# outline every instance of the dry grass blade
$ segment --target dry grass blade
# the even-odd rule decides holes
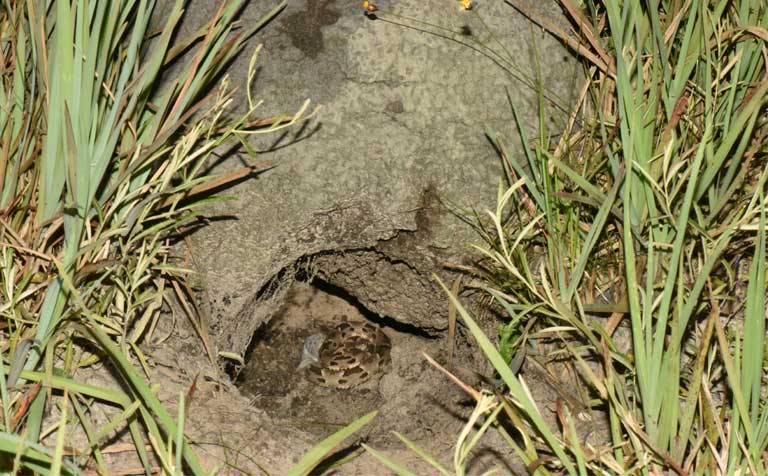
[[[202,342],[210,362],[215,365],[217,361],[216,357],[213,352],[210,336],[207,330],[207,326],[197,308],[192,300],[193,292],[184,282],[185,289],[183,291],[180,282],[173,281],[172,285],[174,289],[176,298],[176,302],[180,303],[186,315]]]
[[[615,66],[608,55],[597,41],[589,23],[583,18],[579,10],[568,1],[562,0],[561,3],[568,11],[575,20],[579,29],[579,33],[583,34],[587,39],[589,45],[585,46],[578,40],[569,35],[539,12],[531,5],[518,0],[506,0],[510,5],[519,10],[533,22],[539,25],[557,37],[580,55],[585,57],[606,74],[615,78]],[[592,49],[598,53],[593,53]]]
[[[452,381],[466,393],[473,398],[478,402],[482,401],[483,394],[470,386],[466,384],[457,377],[450,372],[439,364],[426,353],[422,353],[422,355],[427,361],[431,365],[443,373]]]
[[[302,122],[308,118],[308,105],[286,118],[259,118],[255,109],[231,120],[224,112],[233,97],[225,80],[217,90],[211,82],[244,46],[244,40],[285,7],[282,2],[255,23],[231,36],[235,16],[244,4],[242,0],[223,1],[217,15],[207,23],[202,40],[193,37],[181,50],[171,50],[171,42],[183,13],[183,0],[171,4],[163,28],[148,47],[146,33],[155,3],[151,0],[89,3],[53,0],[42,11],[38,2],[5,2],[0,9],[0,31],[4,32],[0,76],[0,339],[2,343],[2,415],[5,422],[0,433],[0,461],[13,454],[14,474],[78,474],[65,456],[63,440],[77,425],[85,433],[100,472],[108,472],[99,443],[104,437],[89,420],[90,408],[82,403],[83,397],[123,408],[123,413],[105,427],[129,432],[145,475],[153,472],[147,438],[164,472],[206,474],[183,433],[183,417],[175,423],[130,360],[148,364],[138,344],[153,329],[161,314],[166,289],[184,290],[184,273],[172,251],[171,240],[194,222],[212,192],[273,165],[262,161],[226,177],[207,177],[202,174],[213,150],[238,140],[243,132],[267,133]],[[83,386],[78,371],[106,359],[128,394]],[[195,63],[171,78],[164,73],[181,51],[191,51]],[[58,425],[44,430],[43,423],[53,404],[64,410]],[[193,318],[211,360],[215,360],[205,325]],[[39,451],[40,442],[55,431],[53,452]],[[13,395],[14,384],[25,393]]]

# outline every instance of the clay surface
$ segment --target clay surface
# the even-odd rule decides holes
[[[520,120],[531,140],[537,136],[539,102],[536,91],[520,82],[521,75],[535,81],[537,67],[548,96],[566,107],[576,99],[579,66],[557,42],[503,1],[475,2],[473,11],[463,11],[456,0],[408,0],[380,2],[376,20],[366,17],[359,2],[289,0],[284,11],[249,42],[249,49],[227,70],[232,84],[240,86],[233,112],[244,112],[248,57],[257,44],[263,44],[254,89],[261,118],[292,113],[307,99],[323,108],[311,122],[282,134],[247,138],[252,148],[260,153],[256,160],[240,152],[224,154],[210,172],[224,174],[261,159],[273,160],[276,167],[240,182],[221,192],[233,199],[208,208],[206,225],[190,237],[188,252],[197,271],[198,301],[215,351],[244,355],[244,367],[227,358],[209,363],[199,339],[182,317],[165,322],[171,338],[145,349],[163,385],[161,396],[171,404],[195,381],[198,389],[187,428],[210,467],[220,466],[225,474],[283,474],[316,442],[365,413],[378,408],[380,415],[358,437],[422,475],[432,472],[391,433],[397,431],[418,443],[450,468],[455,441],[473,407],[473,400],[425,361],[422,351],[446,364],[448,303],[434,275],[450,285],[457,276],[449,271],[472,255],[469,244],[480,240],[461,215],[494,207],[502,171],[499,155],[485,135],[487,129],[499,131],[513,160],[524,160],[509,100],[518,108]],[[360,388],[343,391],[313,386],[296,369],[305,337],[333,322],[339,313],[380,324],[392,341],[391,365],[381,377]],[[491,431],[474,454],[470,475],[497,466],[500,474],[525,474],[499,435]],[[455,371],[477,388],[490,370],[473,342],[460,327],[455,343]],[[195,30],[219,8],[214,2],[191,0],[179,37]],[[343,475],[386,474],[386,469],[365,453],[332,474]],[[249,1],[240,18],[244,24],[256,21],[275,4]],[[528,382],[546,408],[557,397],[546,385]],[[549,99],[544,101],[554,131],[561,130],[563,118]],[[554,3],[540,5],[552,22],[563,23]],[[499,323],[488,314],[481,324],[493,339]],[[514,59],[514,68],[481,47],[483,43]],[[404,20],[404,16],[426,22],[439,28]],[[453,30],[457,35],[441,35],[439,27]]]
[[[500,132],[514,160],[525,160],[517,151],[518,135],[509,101],[513,101],[530,138],[534,138],[537,123],[537,93],[521,83],[477,44],[503,45],[525,76],[535,78],[535,57],[539,57],[544,87],[556,92],[564,106],[574,100],[577,65],[553,39],[534,27],[510,6],[500,1],[478,2],[473,11],[462,11],[457,2],[405,0],[380,4],[379,20],[367,18],[361,5],[351,2],[289,0],[286,9],[249,44],[263,43],[254,92],[264,103],[258,110],[263,117],[294,112],[306,98],[323,108],[312,122],[281,135],[250,137],[251,146],[276,163],[274,168],[222,192],[234,199],[210,208],[210,223],[192,237],[193,253],[210,308],[212,332],[221,351],[244,352],[255,330],[279,309],[298,266],[305,266],[354,295],[373,313],[430,330],[446,329],[446,306],[432,273],[451,281],[444,264],[463,260],[477,235],[456,215],[494,207],[501,171],[500,158],[485,135],[486,127]],[[229,70],[232,84],[241,86],[235,105],[243,109],[249,50]],[[183,29],[190,31],[214,13],[215,5],[193,0]],[[467,34],[451,40],[428,32],[436,29],[387,15],[387,11]],[[236,169],[252,159],[240,154],[225,156],[212,171],[222,173]],[[243,23],[254,22],[269,7],[263,2],[250,2],[242,14]]]

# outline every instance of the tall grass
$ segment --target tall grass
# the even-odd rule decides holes
[[[492,263],[526,283],[524,291],[496,286],[488,290],[497,298],[512,295],[506,303],[513,319],[522,312],[541,317],[540,335],[553,326],[567,326],[571,330],[555,332],[598,401],[591,404],[608,412],[614,449],[610,466],[627,469],[634,463],[644,473],[660,469],[707,474],[764,473],[765,428],[766,413],[759,389],[764,378],[765,220],[765,125],[758,120],[766,102],[765,28],[768,12],[760,2],[742,2],[738,5],[667,2],[644,6],[632,2],[589,4],[590,19],[573,18],[582,27],[583,46],[614,59],[607,73],[593,65],[582,108],[583,127],[551,145],[546,131],[541,131],[530,171],[518,166],[508,173],[524,176],[528,196],[504,197],[492,218],[490,248],[483,250]],[[540,224],[520,231],[505,226],[507,200],[528,203]],[[594,287],[610,296],[613,316],[607,323],[591,318]],[[532,245],[538,242],[546,251],[546,264],[537,277],[525,272]],[[627,321],[631,330],[631,352],[624,352],[612,336],[619,324]],[[733,266],[745,251],[753,256],[748,276],[734,277]],[[732,290],[748,283],[746,311],[734,309]],[[735,325],[729,341],[722,330],[728,319],[743,320],[743,333]],[[569,12],[580,12],[564,1]]]
[[[173,418],[160,403],[137,364],[146,362],[138,344],[151,334],[170,290],[188,271],[172,253],[175,239],[196,221],[209,190],[263,169],[261,160],[229,177],[206,176],[208,158],[217,148],[253,133],[272,132],[307,118],[306,103],[294,116],[256,119],[257,102],[249,95],[250,110],[236,118],[226,111],[233,94],[226,81],[215,87],[225,68],[243,49],[244,41],[286,6],[280,3],[257,23],[244,27],[234,23],[243,1],[223,2],[213,18],[193,37],[170,44],[183,11],[183,1],[176,1],[158,32],[148,31],[155,1],[143,0],[115,2],[58,0],[51,2],[3,2],[0,6],[1,57],[0,104],[0,351],[0,461],[2,470],[16,473],[77,474],[93,463],[103,475],[110,472],[102,448],[117,431],[129,431],[145,474],[208,474],[183,434],[183,418]],[[105,360],[114,368],[121,389],[100,389],[80,382],[78,370]],[[95,401],[118,408],[113,419],[103,428],[94,426],[90,407]],[[73,432],[84,435],[88,443],[73,457],[63,457],[65,437]],[[191,57],[172,78],[165,73],[187,50]],[[43,427],[47,415],[58,420],[53,429]],[[255,56],[248,79],[253,78]]]
[[[588,77],[564,134],[555,142],[542,115],[534,141],[526,124],[516,123],[525,147],[522,158],[510,155],[499,132],[487,131],[501,156],[508,184],[500,189],[497,208],[476,220],[483,241],[472,287],[484,290],[510,322],[504,326],[504,356],[482,332],[458,298],[445,287],[452,303],[509,390],[489,398],[468,388],[487,418],[480,431],[495,422],[500,407],[524,437],[521,445],[507,435],[503,426],[496,426],[532,474],[600,474],[767,475],[768,416],[765,387],[766,251],[766,179],[768,63],[768,7],[759,0],[728,2],[667,1],[647,2],[589,1],[580,6],[560,0],[576,31],[568,32],[554,28],[525,3],[518,8],[580,54]],[[537,361],[540,366],[570,370],[578,377],[572,386],[581,401],[558,404],[555,425],[545,419],[521,376],[510,370],[509,360]],[[606,422],[607,434],[602,444],[585,438],[577,431],[585,414]],[[544,111],[545,91],[539,88],[540,110]],[[396,467],[380,453],[373,454],[391,468]],[[465,474],[467,460],[451,473]]]

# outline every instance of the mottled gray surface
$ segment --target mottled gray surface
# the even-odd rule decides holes
[[[210,327],[216,350],[245,353],[256,329],[280,308],[298,270],[333,284],[374,313],[430,332],[446,327],[446,299],[431,275],[435,272],[451,282],[444,265],[463,261],[477,235],[448,208],[493,208],[501,171],[499,157],[484,135],[486,126],[499,130],[513,158],[521,156],[507,90],[533,140],[538,123],[536,93],[512,77],[492,56],[460,43],[476,40],[507,49],[521,70],[534,77],[536,56],[542,59],[541,75],[547,88],[559,91],[566,104],[576,95],[575,64],[561,47],[502,0],[476,2],[473,12],[460,11],[458,0],[404,0],[382,3],[379,21],[365,18],[360,1],[290,0],[286,9],[250,41],[248,49],[229,70],[231,83],[241,89],[234,106],[243,113],[248,61],[255,45],[263,43],[254,92],[264,103],[258,113],[262,117],[292,113],[308,98],[324,108],[303,130],[294,130],[284,135],[254,138],[250,143],[278,166],[222,192],[235,198],[208,209],[209,225],[191,236],[191,250],[203,290],[203,309],[210,310]],[[381,378],[379,389],[358,402],[352,394],[309,386],[294,388],[302,340],[279,347],[262,338],[243,375],[266,385],[247,399],[207,361],[198,337],[186,321],[163,320],[162,326],[178,327],[163,344],[146,344],[166,402],[195,383],[197,391],[187,427],[208,467],[231,465],[251,474],[285,474],[318,438],[309,419],[343,424],[377,407],[382,414],[364,430],[369,442],[421,475],[430,471],[390,435],[392,429],[403,432],[444,461],[450,461],[456,437],[467,418],[466,396],[421,358],[422,350],[444,362],[445,338],[431,339],[407,326],[393,327],[392,369]],[[307,335],[350,303],[328,300],[329,305],[315,306],[309,300],[292,314],[291,326]],[[503,465],[500,474],[514,474],[508,450],[496,435],[489,435],[468,474],[479,474],[490,465]],[[192,0],[177,38],[182,38],[215,15],[219,2]],[[460,328],[454,359],[469,372],[487,372],[479,352],[467,342]],[[366,454],[340,469],[338,475],[382,474],[382,466]],[[418,19],[472,36],[447,38],[421,31],[390,13]],[[278,2],[249,2],[240,20],[252,23]],[[252,160],[242,155],[227,155],[213,169],[221,174],[238,169]],[[492,39],[479,20],[478,13],[497,36]],[[484,328],[492,335],[497,324],[483,321]]]
[[[283,136],[254,138],[254,148],[275,150],[264,156],[279,164],[273,169],[225,191],[236,199],[211,208],[209,217],[220,217],[192,237],[193,249],[211,311],[213,335],[221,351],[244,352],[257,325],[269,318],[280,303],[298,265],[347,290],[372,312],[427,329],[445,328],[445,297],[431,278],[434,271],[447,278],[442,263],[460,261],[468,252],[467,242],[478,240],[473,231],[449,212],[446,206],[488,208],[494,205],[501,170],[499,158],[484,135],[485,126],[499,130],[512,151],[517,149],[517,134],[506,92],[507,88],[533,138],[537,121],[535,92],[518,82],[486,54],[455,41],[405,25],[392,12],[470,34],[463,41],[476,39],[495,44],[478,19],[479,14],[523,71],[534,72],[533,59],[538,54],[545,84],[573,102],[575,64],[555,41],[502,1],[477,2],[475,11],[462,11],[457,0],[404,0],[380,3],[379,21],[365,18],[360,2],[289,0],[287,8],[250,43],[264,43],[254,90],[263,101],[261,116],[294,112],[307,97],[323,107],[320,115],[303,129],[300,140],[291,144],[297,130]],[[186,31],[213,15],[215,7],[203,1],[192,1],[184,27]],[[232,84],[244,86],[250,50],[230,69]],[[255,21],[273,3],[251,2],[241,17],[244,23]],[[216,167],[219,172],[240,168],[248,158],[229,157]]]

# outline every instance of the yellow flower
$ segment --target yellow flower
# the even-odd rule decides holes
[[[472,0],[460,0],[461,8],[464,10],[470,10],[472,7]]]

